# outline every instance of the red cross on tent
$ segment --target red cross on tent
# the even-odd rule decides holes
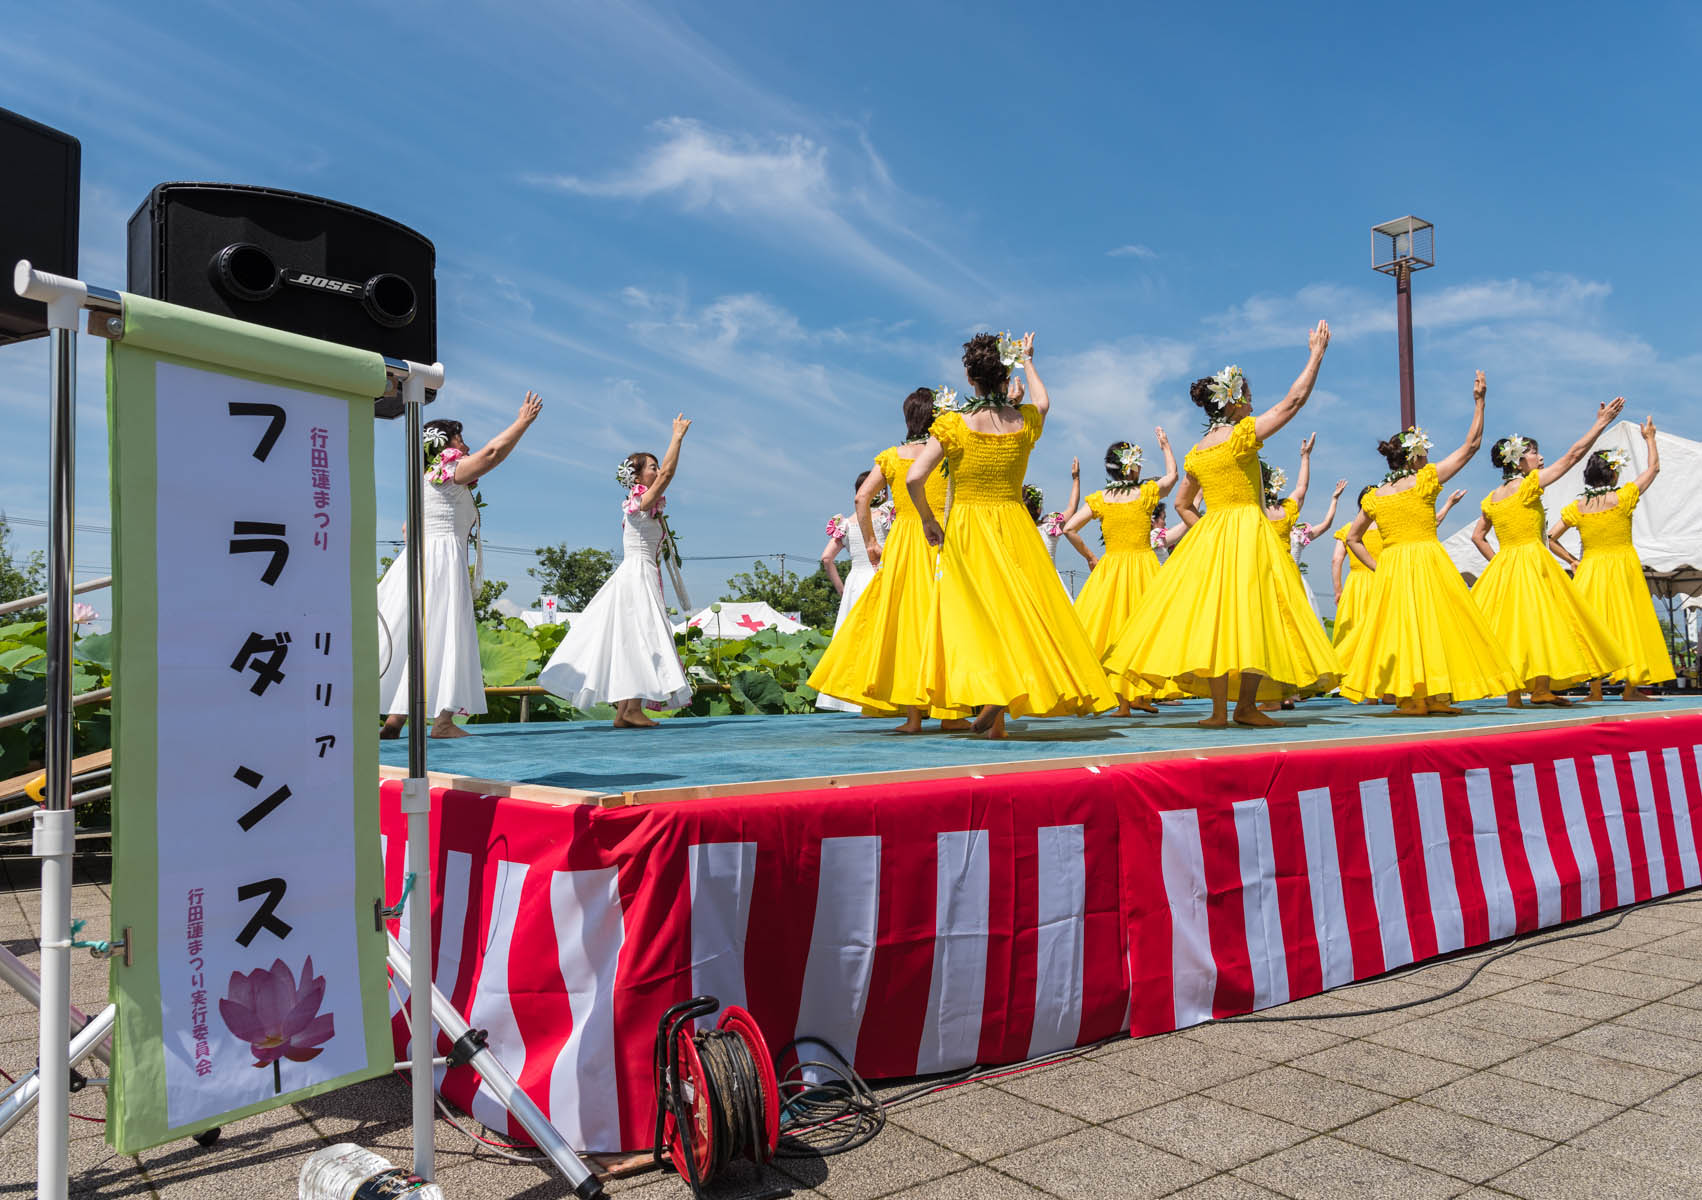
[[[748,614],[740,617],[736,624],[753,631],[758,631],[767,627],[767,623],[755,620]]]

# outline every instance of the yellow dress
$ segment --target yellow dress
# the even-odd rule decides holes
[[[1401,702],[1419,696],[1468,700],[1506,694],[1522,683],[1502,652],[1458,571],[1437,538],[1435,503],[1442,487],[1434,465],[1427,465],[1416,474],[1413,487],[1387,495],[1367,494],[1361,509],[1377,523],[1384,543],[1355,619],[1341,686],[1342,694],[1355,702],[1391,695]]]
[[[1344,578],[1341,597],[1337,604],[1333,627],[1332,639],[1340,660],[1345,665],[1351,658],[1348,640],[1358,619],[1372,583],[1372,572],[1361,564],[1349,549],[1346,556],[1347,573]],[[1362,542],[1373,558],[1379,558],[1383,550],[1382,536],[1376,526],[1372,525],[1363,536]],[[1348,530],[1345,526],[1333,536],[1345,546]]]
[[[1582,545],[1581,561],[1573,577],[1577,596],[1616,636],[1630,662],[1611,678],[1642,686],[1674,680],[1676,674],[1632,538],[1631,517],[1641,495],[1636,482],[1629,482],[1618,489],[1616,506],[1597,512],[1582,512],[1575,501],[1562,510],[1562,522],[1578,529]]]
[[[923,675],[926,633],[937,590],[938,552],[928,544],[905,480],[911,463],[892,446],[875,457],[894,502],[895,516],[883,548],[882,564],[831,641],[807,683],[815,690],[875,712],[894,712],[907,707],[927,708],[932,716],[946,718],[965,716],[968,707],[949,710],[930,705]],[[926,495],[937,516],[944,517],[948,487],[944,472],[936,470],[926,483]]]
[[[1185,468],[1200,483],[1206,511],[1177,546],[1104,657],[1108,672],[1162,687],[1167,679],[1192,695],[1208,696],[1210,679],[1228,674],[1231,698],[1237,695],[1242,672],[1259,675],[1259,699],[1276,699],[1303,691],[1332,688],[1339,672],[1336,656],[1307,603],[1288,549],[1277,537],[1264,511],[1254,418],[1243,418],[1226,440],[1206,449],[1197,445],[1186,455]]]
[[[1542,504],[1543,489],[1537,471],[1526,474],[1515,491],[1499,501],[1487,496],[1480,507],[1495,531],[1499,547],[1472,587],[1472,595],[1524,687],[1544,675],[1558,688],[1617,673],[1625,667],[1628,657],[1595,614],[1588,609],[1546,544],[1546,518]]]
[[[937,417],[930,432],[945,448],[952,486],[952,510],[940,556],[940,573],[924,662],[928,693],[937,708],[1004,704],[1012,717],[1085,715],[1115,706],[1099,662],[1020,494],[1030,450],[1041,434],[1042,417],[1034,405],[1022,405],[1023,429],[1005,435],[971,430],[960,413],[947,412]]]
[[[1097,656],[1103,656],[1134,610],[1139,599],[1162,569],[1152,546],[1152,512],[1160,500],[1157,481],[1144,481],[1130,499],[1107,502],[1103,491],[1095,491],[1083,501],[1101,524],[1106,549],[1075,600],[1075,610]],[[1132,701],[1151,696],[1154,690],[1143,682],[1114,677],[1109,684],[1119,699]]]

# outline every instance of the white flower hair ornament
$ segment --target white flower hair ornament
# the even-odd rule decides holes
[[[1226,367],[1212,377],[1210,385],[1214,412],[1220,414],[1229,407],[1241,401],[1245,395],[1245,378],[1241,369],[1233,364]]]
[[[1266,484],[1266,494],[1278,494],[1286,488],[1288,482],[1285,470],[1279,467],[1270,469]]]
[[[943,385],[932,390],[933,398],[933,405],[935,412],[944,412],[959,411],[962,407],[958,399],[958,393],[948,386]]]
[[[1623,470],[1630,462],[1629,456],[1624,449],[1615,448],[1596,451],[1597,453],[1611,469],[1617,473]]]
[[[629,489],[637,483],[637,471],[630,459],[623,459],[617,468],[615,474],[616,481],[623,488]]]
[[[428,454],[435,454],[447,447],[449,440],[449,433],[441,427],[427,429],[422,436],[422,446]]]
[[[1119,466],[1126,475],[1140,468],[1142,464],[1143,454],[1142,448],[1135,444],[1128,444],[1118,451]]]
[[[1503,455],[1503,470],[1516,470],[1519,464],[1530,449],[1530,442],[1521,435],[1514,434],[1505,439],[1505,447]]]
[[[1421,428],[1415,425],[1398,436],[1397,440],[1402,447],[1408,459],[1414,457],[1418,451],[1422,450],[1427,455],[1433,448],[1433,441]]]
[[[1007,331],[1002,331],[997,336],[999,357],[1002,365],[1011,370],[1020,369],[1025,365],[1026,361],[1022,340],[1014,337]]]

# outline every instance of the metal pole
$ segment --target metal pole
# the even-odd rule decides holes
[[[415,889],[407,902],[411,957],[410,994],[414,1174],[428,1181],[434,1179],[434,1085],[432,1063],[435,1040],[431,1011],[432,973],[431,919],[430,794],[426,763],[427,726],[424,648],[423,513],[422,411],[425,401],[425,380],[412,371],[403,386],[405,412],[407,524],[406,547],[409,600],[408,658],[409,701],[409,774],[402,788],[402,808],[407,820],[408,862]]]
[[[45,1200],[60,1200],[66,1195],[68,1168],[69,1074],[64,1056],[69,1039],[70,910],[74,815],[71,811],[73,526],[74,522],[76,307],[66,316],[62,309],[50,330],[50,483],[46,703],[44,763],[46,779],[45,809],[34,816],[32,851],[41,862],[41,998],[38,1058],[42,1065],[39,1098],[37,1165],[37,1194]]]
[[[102,1042],[111,1035],[116,1015],[116,1006],[110,1005],[86,1023],[63,1053],[59,1068],[51,1068],[44,1074],[39,1069],[22,1078],[0,1101],[0,1137],[7,1132],[39,1102],[43,1087],[42,1080],[48,1076],[64,1077],[68,1088],[70,1067],[91,1053],[99,1054]]]
[[[1414,389],[1411,299],[1411,270],[1403,263],[1395,273],[1396,285],[1399,366],[1401,397],[1401,426],[1403,430],[1416,426],[1415,393]]]
[[[40,980],[27,964],[9,951],[0,946],[0,981],[30,1001],[33,1006],[39,1008],[41,1003]],[[87,1025],[91,1018],[74,1006],[68,1008],[69,1025],[74,1030],[80,1031]],[[93,1052],[104,1065],[111,1066],[110,1042],[102,1041],[94,1045]]]

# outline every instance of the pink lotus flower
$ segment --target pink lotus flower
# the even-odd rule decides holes
[[[98,614],[92,606],[86,603],[78,602],[73,605],[72,616],[74,624],[88,623],[98,619]]]
[[[275,1090],[281,1092],[279,1061],[285,1058],[302,1063],[317,1057],[334,1034],[334,1014],[318,1012],[326,987],[325,977],[313,975],[310,955],[302,966],[299,982],[280,958],[269,968],[231,975],[226,997],[219,1001],[219,1012],[231,1034],[250,1044],[257,1068],[273,1067]]]

